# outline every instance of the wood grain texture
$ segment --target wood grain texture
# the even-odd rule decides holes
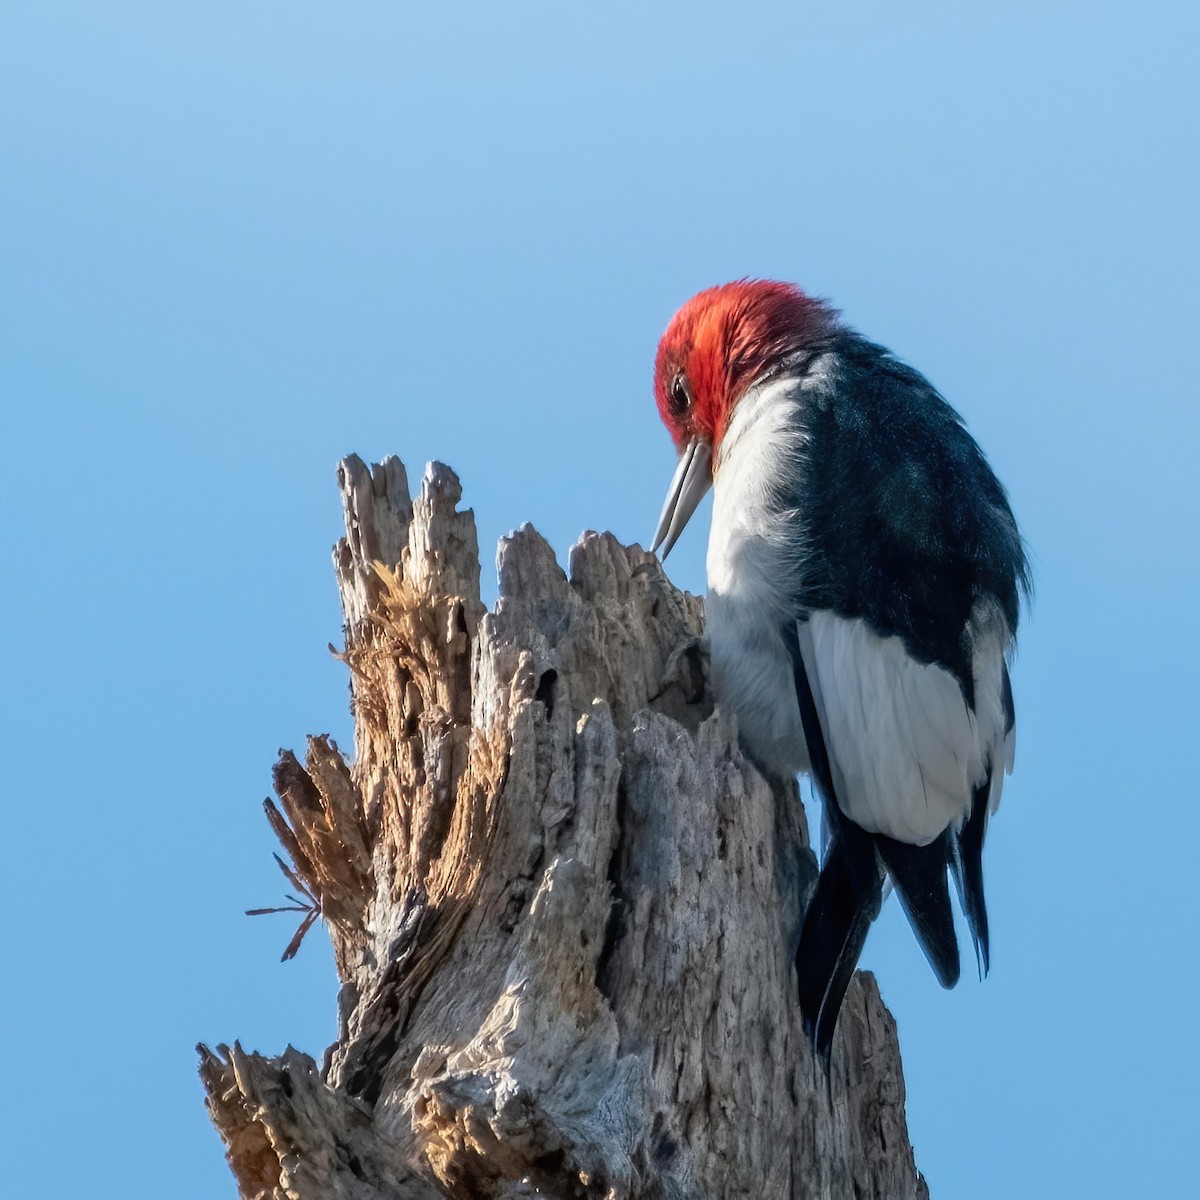
[[[352,762],[328,738],[311,738],[304,762],[285,752],[274,771],[278,802],[268,813],[297,874],[320,904],[341,979],[339,1036],[320,1064],[290,1048],[278,1058],[201,1047],[201,1077],[243,1197],[307,1200],[328,1197],[851,1198],[928,1196],[909,1147],[896,1029],[869,974],[856,978],[842,1015],[827,1086],[801,1032],[792,961],[802,910],[816,873],[797,787],[771,785],[742,757],[731,725],[712,705],[700,601],[673,588],[655,557],[603,534],[586,533],[571,554],[569,579],[540,535],[526,526],[499,545],[499,600],[491,613],[481,606],[475,525],[452,470],[431,464],[414,499],[398,459],[373,467],[351,457],[338,468],[348,535],[335,549],[356,732]]]

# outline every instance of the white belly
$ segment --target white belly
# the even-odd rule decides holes
[[[810,770],[809,760],[798,707],[791,657],[776,625],[758,624],[751,626],[739,617],[737,601],[709,590],[707,611],[715,695],[722,707],[736,715],[742,745],[761,770],[783,777]]]

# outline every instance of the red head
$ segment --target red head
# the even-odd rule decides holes
[[[792,284],[759,280],[742,280],[701,291],[676,313],[659,343],[655,372],[655,390],[658,409],[679,450],[698,438],[716,451],[734,406],[749,386],[782,360],[833,331],[837,315],[823,303],[809,297]]]
[[[651,547],[667,554],[712,483],[716,454],[735,405],[750,386],[793,354],[801,353],[837,328],[836,312],[789,284],[757,280],[743,280],[702,291],[685,304],[673,318],[659,344],[656,363],[655,388],[658,409],[681,454]]]

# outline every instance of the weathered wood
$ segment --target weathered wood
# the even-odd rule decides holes
[[[828,1088],[801,1032],[792,961],[800,914],[816,874],[797,788],[769,785],[739,753],[734,730],[711,702],[700,600],[675,590],[652,555],[589,532],[572,551],[569,580],[542,538],[528,526],[500,543],[498,604],[483,611],[475,527],[453,471],[434,463],[411,502],[403,466],[393,458],[371,469],[351,457],[338,470],[348,530],[333,556],[342,597],[356,734],[352,765],[327,738],[310,739],[305,764],[285,753],[276,768],[276,828],[300,878],[320,902],[341,979],[340,1031],[321,1068],[291,1048],[279,1058],[201,1050],[209,1106],[244,1197],[724,1197],[926,1197],[906,1135],[903,1082],[894,1025],[869,974],[857,977],[842,1013]]]

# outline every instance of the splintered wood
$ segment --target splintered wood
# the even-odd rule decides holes
[[[356,731],[352,763],[326,738],[311,738],[304,761],[281,755],[269,815],[297,878],[321,907],[341,980],[339,1036],[321,1064],[293,1049],[274,1059],[223,1046],[200,1054],[208,1104],[244,1198],[649,1198],[926,1197],[906,1134],[903,1081],[894,1025],[869,974],[857,977],[843,1011],[827,1085],[802,1034],[792,963],[801,912],[816,873],[796,786],[771,786],[744,758],[709,689],[700,600],[672,588],[654,556],[589,532],[571,552],[569,579],[542,538],[527,526],[500,543],[498,604],[483,611],[475,525],[453,471],[433,463],[413,500],[398,459],[370,468],[351,457],[338,470],[348,533],[335,549]]]

